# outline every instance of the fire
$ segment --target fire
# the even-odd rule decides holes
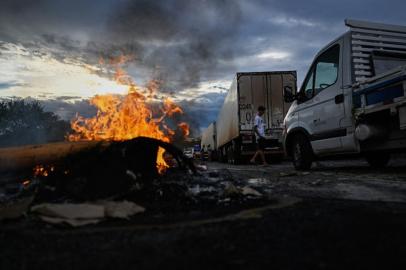
[[[187,123],[183,122],[182,122],[178,124],[178,126],[182,131],[184,135],[184,136],[188,136],[190,133],[189,129],[189,125]]]
[[[129,75],[120,67],[116,67],[115,80],[118,84],[128,85],[129,89],[128,94],[124,96],[114,95],[97,95],[90,100],[90,103],[98,109],[96,116],[91,118],[85,118],[78,115],[71,121],[71,127],[75,132],[67,137],[71,141],[96,140],[108,140],[119,141],[128,140],[140,136],[155,138],[166,142],[170,142],[172,136],[176,133],[165,122],[166,117],[171,117],[176,114],[182,114],[183,110],[169,98],[163,98],[159,114],[156,116],[151,104],[157,100],[159,83],[155,81],[149,82],[146,88],[141,88],[137,86]],[[158,148],[157,167],[161,174],[168,166],[163,157],[164,149]],[[181,123],[183,132],[186,136],[190,133],[187,123]],[[121,58],[116,61],[110,61],[120,65],[127,58]]]
[[[50,174],[48,173],[54,171],[54,166],[48,166],[48,168],[42,165],[38,165],[33,168],[33,172],[34,176],[38,177],[39,176],[44,176],[46,177]]]
[[[22,184],[23,184],[24,187],[26,187],[32,182],[28,180],[23,180]]]

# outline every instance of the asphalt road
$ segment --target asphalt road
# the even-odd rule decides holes
[[[99,225],[74,228],[46,225],[32,217],[0,223],[0,269],[145,269],[344,269],[406,269],[406,203],[406,159],[394,159],[387,168],[380,170],[371,168],[362,160],[330,161],[318,162],[309,172],[296,172],[289,161],[268,166],[232,165],[213,162],[207,162],[208,171],[229,171],[237,181],[260,191],[270,198],[265,205],[241,211],[216,207],[205,208],[200,211],[186,211],[174,214],[160,215],[146,213],[127,221],[111,220]],[[223,215],[221,210],[228,210]]]
[[[388,202],[406,202],[406,159],[402,158],[393,158],[385,169],[377,169],[371,168],[363,159],[326,161],[314,162],[311,170],[303,172],[296,171],[290,161],[285,161],[281,163],[266,166],[258,165],[233,165],[215,162],[205,162],[209,170],[223,169],[227,169],[231,172],[233,176],[247,182],[247,185],[260,188],[271,195],[290,195],[308,198],[343,199],[365,201]]]

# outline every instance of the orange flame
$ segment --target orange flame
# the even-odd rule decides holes
[[[162,101],[161,116],[155,118],[149,102],[157,97],[158,82],[154,81],[149,82],[146,89],[142,89],[137,86],[129,75],[121,67],[116,67],[115,79],[117,83],[129,86],[128,94],[124,96],[114,95],[97,95],[90,100],[90,104],[94,105],[98,110],[96,116],[91,118],[85,118],[78,115],[71,121],[71,127],[75,133],[68,136],[69,141],[94,140],[108,140],[119,141],[128,140],[139,136],[143,136],[158,139],[170,143],[171,137],[176,133],[165,124],[165,118],[170,117],[174,115],[183,113],[183,110],[170,99],[166,98]],[[161,174],[168,166],[163,157],[164,149],[158,148],[157,167]],[[120,64],[128,59],[124,57],[116,60],[110,60],[114,64]],[[188,125],[185,123],[181,123],[186,130],[184,134],[189,134]]]
[[[190,133],[189,124],[185,123],[186,122],[182,122],[178,124],[178,126],[182,131],[185,137],[189,136]]]
[[[50,171],[54,171],[54,167],[53,166],[49,166],[49,168],[46,168],[46,167],[42,165],[38,165],[33,168],[33,170],[34,176],[39,177],[37,176],[42,176],[46,177],[48,176]]]

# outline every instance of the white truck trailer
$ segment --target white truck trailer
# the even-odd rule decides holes
[[[406,27],[351,20],[346,20],[346,25],[350,27],[349,31],[331,42],[317,54],[300,89],[296,93],[287,88],[284,91],[285,102],[293,101],[284,121],[284,147],[287,154],[291,156],[296,169],[310,169],[313,159],[327,156],[349,154],[362,154],[372,166],[385,166],[389,160],[391,153],[399,151],[406,152]]]
[[[290,103],[284,101],[283,94],[284,88],[296,91],[296,71],[279,71],[277,72],[247,72],[237,73],[228,92],[223,105],[219,113],[216,123],[216,144],[218,157],[223,162],[227,161],[234,164],[240,162],[242,158],[254,154],[255,150],[255,137],[253,129],[253,124],[258,106],[264,106],[266,111],[263,117],[266,126],[265,130],[267,141],[267,145],[265,154],[273,154],[279,158],[283,157],[282,138],[282,126],[284,117],[289,108]]]
[[[206,155],[208,160],[216,160],[217,158],[217,151],[216,126],[216,122],[212,122],[206,129],[202,134],[201,143],[201,147],[204,158]]]

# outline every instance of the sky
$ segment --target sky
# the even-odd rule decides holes
[[[64,119],[69,119],[77,112],[83,115],[91,115],[95,110],[87,104],[87,99],[95,95],[109,93],[126,94],[127,88],[112,81],[115,66],[108,62],[122,55],[130,56],[128,61],[122,66],[140,87],[152,80],[160,80],[160,91],[171,96],[184,107],[189,119],[196,128],[201,129],[215,119],[228,88],[236,72],[298,70],[298,85],[300,85],[313,58],[320,48],[347,30],[343,19],[348,18],[394,24],[406,25],[406,2],[399,0],[388,1],[366,0],[350,1],[310,0],[306,1],[274,0],[167,0],[163,1],[135,0],[0,0],[0,98],[17,98],[40,99],[46,109],[55,112]]]

